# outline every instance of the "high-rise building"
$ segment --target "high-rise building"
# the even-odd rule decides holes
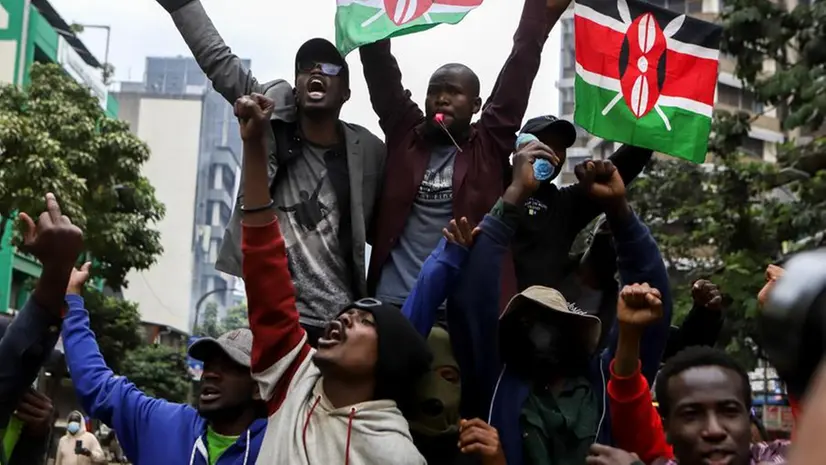
[[[123,82],[118,96],[122,109],[127,107],[138,114],[136,121],[143,121],[145,113],[152,113],[153,133],[147,134],[137,125],[132,128],[153,150],[149,164],[158,163],[167,168],[155,173],[166,181],[150,179],[158,191],[158,198],[167,205],[167,217],[176,216],[175,238],[161,237],[166,250],[166,240],[175,242],[174,250],[181,250],[181,256],[172,257],[170,266],[176,267],[179,276],[172,280],[156,283],[159,287],[178,296],[186,294],[186,329],[191,327],[198,312],[210,302],[218,306],[219,314],[238,301],[236,290],[239,284],[235,277],[216,271],[215,265],[224,230],[230,219],[240,179],[241,142],[238,124],[231,107],[212,87],[194,59],[185,57],[148,57],[144,82]],[[177,154],[168,149],[183,139],[187,139],[187,147]],[[167,181],[171,183],[169,192],[162,193],[158,185]],[[157,273],[160,279],[175,271],[170,269]],[[185,300],[179,296],[176,304],[176,313]],[[188,245],[187,256],[183,257],[183,243]],[[128,114],[122,114],[121,118],[132,121]],[[182,211],[173,213],[171,204]],[[183,229],[183,222],[189,222],[189,228]],[[243,64],[248,67],[251,63],[246,59]]]
[[[719,71],[715,102],[715,109],[731,111],[746,111],[755,115],[749,136],[743,143],[742,149],[754,157],[770,162],[776,162],[777,144],[785,141],[786,138],[775,110],[771,108],[764,108],[756,99],[753,93],[745,89],[741,82],[734,74],[736,60],[732,57],[720,54]],[[560,117],[572,121],[575,107],[574,83],[576,70],[573,7],[562,16],[560,27],[562,32],[560,78],[558,84],[560,95]],[[577,164],[591,158],[604,159],[611,155],[619,145],[591,135],[578,127],[579,136],[574,146],[568,150],[568,160],[562,172],[562,184],[574,183],[573,169]],[[717,22],[724,0],[649,0],[650,3],[711,22]]]

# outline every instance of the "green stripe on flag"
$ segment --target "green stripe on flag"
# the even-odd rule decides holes
[[[654,109],[638,120],[628,107],[625,101],[621,100],[603,117],[602,112],[618,92],[588,84],[578,74],[575,79],[575,122],[595,135],[602,138],[658,151],[697,163],[703,163],[706,157],[708,138],[711,126],[711,118],[677,107],[659,106],[670,122],[671,130],[667,130],[664,121]]]
[[[337,7],[335,22],[336,28],[336,45],[342,54],[346,55],[360,46],[389,38],[420,32],[436,26],[441,23],[454,24],[460,22],[468,13],[446,13],[432,12],[428,14],[402,26],[398,26],[385,14],[383,10],[355,3]]]

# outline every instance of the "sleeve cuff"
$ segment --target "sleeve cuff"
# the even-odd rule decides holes
[[[467,257],[469,250],[461,245],[449,242],[447,242],[442,252],[439,256],[439,260],[452,268],[459,269]]]
[[[610,368],[610,373],[611,379],[608,386],[609,395],[614,399],[619,401],[630,400],[635,398],[644,393],[648,393],[650,389],[647,381],[641,373],[641,362],[638,361],[638,365],[635,371],[632,375],[625,377],[618,376],[614,370],[614,360],[611,361]]]
[[[274,220],[264,225],[249,225],[242,222],[242,238],[244,246],[256,248],[270,245],[274,240],[276,238],[282,236],[277,219],[272,219]]]

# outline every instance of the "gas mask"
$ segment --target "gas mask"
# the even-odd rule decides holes
[[[449,434],[456,434],[458,430],[458,424],[460,419],[459,410],[461,395],[461,385],[458,379],[458,365],[453,355],[447,331],[439,327],[434,327],[427,341],[434,357],[430,372],[423,376],[416,389],[415,402],[408,415],[411,430],[418,434],[429,437],[436,437]]]

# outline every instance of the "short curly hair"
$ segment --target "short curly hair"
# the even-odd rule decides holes
[[[692,346],[681,351],[668,360],[658,374],[655,386],[656,399],[659,404],[661,413],[665,418],[669,415],[672,405],[672,400],[668,395],[668,384],[670,379],[691,368],[709,366],[715,366],[731,370],[738,374],[741,380],[742,395],[747,409],[751,408],[752,398],[751,387],[747,372],[730,356],[721,350],[705,346]]]

